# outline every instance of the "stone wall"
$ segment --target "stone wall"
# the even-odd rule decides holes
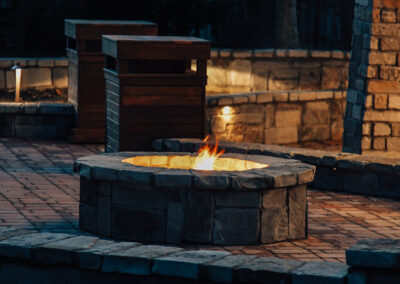
[[[71,133],[71,128],[73,127],[75,114],[73,106],[69,104],[45,103],[0,103],[0,138],[6,137],[29,138],[67,138]]]
[[[399,269],[400,241],[389,239],[363,239],[346,251],[346,263],[318,261],[304,261],[247,255],[231,254],[225,251],[197,250],[184,249],[180,247],[145,244],[134,242],[123,242],[79,234],[17,230],[11,227],[4,227],[0,232],[0,283],[147,283],[267,283],[277,283],[298,284],[329,283],[333,284],[400,283]]]
[[[354,283],[360,284],[369,283],[400,283],[400,261],[399,263],[400,255],[400,240],[396,239],[363,239],[358,242],[347,250],[346,251],[346,261],[349,266],[347,283],[351,284]]]
[[[15,71],[11,71],[11,67],[19,63],[23,69],[21,74],[21,89],[35,88],[42,89],[49,88],[53,89],[56,88],[60,89],[68,87],[68,60],[65,58],[0,58],[0,90],[14,91],[15,87]]]
[[[257,91],[304,90],[322,90],[329,89],[342,90],[347,88],[347,75],[349,56],[349,52],[337,51],[282,50],[255,50],[237,51],[222,49],[212,49],[211,58],[208,62],[208,78],[207,93],[231,93]],[[22,75],[22,89],[31,88],[68,88],[68,60],[64,58],[0,58],[0,90],[5,89],[13,92],[15,85],[15,72],[9,69],[18,62],[24,69]]]
[[[320,141],[333,140],[340,141],[342,137],[342,129],[346,92],[342,91],[293,91],[289,92],[263,92],[227,95],[209,96],[207,100],[206,128],[208,133],[219,139],[240,142],[252,142],[270,144],[285,144],[309,141]]]
[[[326,262],[309,262],[252,255],[245,255],[233,254],[225,251],[197,250],[184,249],[180,247],[151,244],[144,244],[136,242],[121,242],[117,240],[99,238],[95,236],[77,234],[48,232],[16,231],[12,228],[6,228],[0,231],[0,283],[140,283],[144,284],[165,283],[181,284],[186,283],[265,283],[267,278],[269,283],[285,283],[289,284],[314,283],[322,283],[343,284],[347,283],[348,266],[342,263]],[[355,284],[365,282],[350,282]]]
[[[282,158],[298,160],[302,162],[316,166],[316,171],[313,183],[309,185],[312,188],[324,191],[343,192],[349,193],[400,199],[400,161],[396,159],[348,153],[337,153],[333,152],[275,145],[269,145],[254,143],[243,143],[224,141],[219,141],[218,147],[228,153],[236,153],[252,155],[272,156]],[[200,139],[161,139],[153,141],[153,147],[156,151],[179,152],[197,152],[199,148],[203,146],[204,142]],[[210,144],[214,145],[216,140],[212,140]]]
[[[355,16],[353,24],[352,56],[349,71],[349,88],[347,100],[346,118],[344,124],[344,140],[343,151],[355,153],[381,151],[400,151],[400,63],[399,59],[400,43],[399,35],[400,27],[400,0],[357,0],[355,4]]]
[[[350,53],[341,51],[282,50],[253,50],[237,51],[222,49],[213,49],[208,65],[208,78],[207,93],[231,93],[257,91],[304,90],[342,90],[347,88],[347,81],[348,65]]]

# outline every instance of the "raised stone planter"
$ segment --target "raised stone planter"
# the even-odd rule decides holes
[[[306,184],[312,182],[314,175],[314,167],[297,161],[264,156],[231,154],[221,156],[266,164],[270,167],[243,171],[205,171],[136,166],[122,162],[123,158],[154,155],[148,152],[124,152],[120,153],[97,155],[80,158],[75,162],[75,169],[80,172],[81,180],[80,215],[80,229],[108,237],[126,240],[171,243],[203,243],[220,245],[270,243],[279,241],[305,238],[307,234],[307,199]],[[162,153],[162,155],[192,155],[188,153]]]
[[[69,135],[74,123],[74,111],[73,106],[69,104],[53,103],[0,103],[0,137],[34,138],[65,138]]]

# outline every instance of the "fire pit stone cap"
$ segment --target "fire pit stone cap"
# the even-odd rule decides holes
[[[210,190],[254,190],[278,188],[306,184],[312,182],[315,174],[315,166],[302,163],[296,160],[290,160],[267,156],[236,154],[225,154],[221,157],[226,157],[247,160],[260,163],[268,164],[269,166],[265,168],[242,171],[209,171],[174,169],[170,169],[155,167],[146,167],[138,166],[122,162],[125,158],[138,156],[171,155],[194,155],[193,153],[175,152],[121,152],[117,153],[111,153],[81,157],[75,161],[74,170],[87,179],[93,179],[111,181],[118,180],[124,182],[130,182],[159,187],[190,188],[194,188]]]

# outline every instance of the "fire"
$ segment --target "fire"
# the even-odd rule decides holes
[[[215,170],[215,163],[219,156],[220,157],[224,152],[224,150],[222,150],[218,151],[218,141],[216,141],[216,143],[214,147],[210,146],[208,140],[209,140],[209,136],[208,136],[202,141],[206,143],[203,147],[200,148],[198,152],[198,156],[196,157],[193,169],[200,170]]]
[[[232,157],[220,157],[224,152],[224,150],[218,150],[218,142],[213,146],[209,145],[209,137],[208,136],[204,139],[205,145],[199,149],[197,156],[189,155],[157,155],[137,156],[121,160],[122,162],[144,167],[154,167],[172,169],[194,170],[213,171],[245,171],[255,169],[260,169],[268,167],[268,165],[249,160],[245,160]]]

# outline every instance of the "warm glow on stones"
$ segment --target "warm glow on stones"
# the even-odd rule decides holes
[[[122,160],[123,162],[132,164],[137,166],[152,167],[158,167],[172,169],[184,169],[186,170],[195,169],[196,162],[197,156],[191,156],[187,155],[181,156],[172,155],[168,156],[159,156],[156,155],[152,156],[138,156]],[[268,167],[268,165],[250,161],[233,158],[228,158],[220,157],[215,160],[213,167],[213,171],[244,171],[254,169],[259,169]],[[206,169],[196,168],[199,170],[204,170]]]
[[[229,122],[234,118],[235,114],[234,115],[234,110],[233,108],[229,106],[224,106],[220,111],[221,116],[220,116],[224,122],[228,123]]]
[[[192,169],[196,170],[233,171],[244,171],[254,169],[259,169],[268,167],[268,165],[246,160],[240,160],[242,159],[220,157],[225,151],[218,151],[218,143],[214,147],[209,145],[207,136],[205,140],[206,144],[199,149],[197,156],[184,155],[182,156],[177,155],[163,156],[159,155],[149,156],[138,156],[122,160],[123,162],[132,164],[137,166],[152,167],[158,167],[172,169],[183,169],[188,170]]]
[[[222,108],[222,113],[225,115],[231,114],[233,111],[231,107],[230,106],[226,106]]]

